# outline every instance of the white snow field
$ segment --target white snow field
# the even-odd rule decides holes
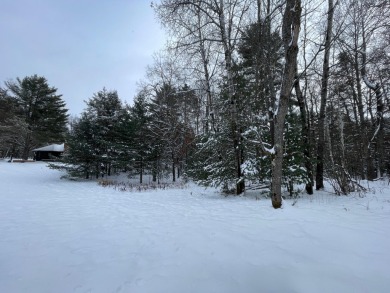
[[[94,292],[168,293],[309,292],[390,292],[390,187],[387,182],[377,182],[370,187],[372,191],[362,198],[356,195],[341,198],[325,192],[302,198],[293,206],[293,201],[285,200],[283,209],[273,210],[269,199],[256,200],[253,196],[241,197],[223,197],[214,190],[193,186],[183,189],[172,189],[137,192],[122,192],[109,187],[104,188],[91,181],[76,182],[60,179],[61,172],[49,169],[44,163],[9,163],[0,160],[0,293],[43,293]]]

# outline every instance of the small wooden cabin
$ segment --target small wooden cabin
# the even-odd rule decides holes
[[[50,145],[32,150],[34,153],[34,160],[38,161],[47,160],[52,160],[61,157],[64,151],[64,144],[53,144],[51,145]]]

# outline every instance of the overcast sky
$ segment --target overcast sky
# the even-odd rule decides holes
[[[57,88],[72,115],[81,113],[85,106],[84,100],[88,100],[92,95],[105,87],[109,90],[117,90],[120,98],[131,103],[137,89],[137,82],[144,77],[146,66],[152,63],[152,54],[163,48],[165,40],[163,32],[156,20],[149,0],[0,0],[0,82],[2,88],[5,81],[28,76],[35,74],[46,77],[50,86]]]

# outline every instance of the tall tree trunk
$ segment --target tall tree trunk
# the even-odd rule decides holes
[[[232,135],[233,145],[235,158],[236,178],[236,195],[243,193],[245,188],[245,183],[242,177],[242,173],[241,166],[242,162],[241,141],[241,135],[239,130],[238,119],[237,103],[235,93],[235,88],[233,78],[232,53],[232,49],[230,45],[230,40],[229,35],[226,29],[226,21],[224,9],[224,0],[219,0],[219,19],[221,38],[224,50],[225,64],[228,86],[228,95],[230,102],[230,107],[231,119],[230,123]]]
[[[360,126],[359,124],[361,158],[362,160],[362,179],[369,179],[372,169],[371,166],[368,147],[369,143],[366,119],[365,118],[364,112],[363,97],[361,81],[361,75],[359,59],[359,46],[357,38],[355,38],[354,69],[356,82],[357,94],[356,99],[358,111]]]
[[[324,188],[324,153],[325,131],[326,107],[328,91],[329,70],[330,72],[329,64],[330,48],[331,50],[332,33],[333,19],[334,9],[333,0],[328,0],[328,6],[327,27],[325,43],[325,49],[323,65],[323,70],[321,84],[321,91],[320,112],[318,124],[319,132],[319,137],[317,147],[317,157],[316,180],[316,189],[318,190]]]
[[[272,54],[275,53],[266,49],[265,50],[265,56],[262,54],[260,54],[259,58],[256,58],[260,64],[257,64],[258,68],[256,71],[256,84],[265,83],[265,91],[269,99],[267,99],[268,105],[267,103],[269,125],[270,129],[270,144],[273,145],[274,143],[273,139],[274,135],[274,108],[276,97],[275,87],[274,85],[275,81],[275,77],[274,73],[275,69],[275,64],[272,64]],[[259,52],[265,49],[273,46],[269,43],[272,42],[271,37],[271,1],[267,0],[266,7],[266,15],[263,20],[261,16],[261,4],[262,0],[258,0],[258,19],[259,29],[258,42],[259,44],[263,43],[262,48],[259,48]]]
[[[278,106],[275,116],[274,145],[274,152],[272,162],[272,173],[271,196],[272,204],[274,208],[280,208],[282,204],[281,186],[282,182],[283,150],[284,137],[283,139],[285,119],[288,109],[288,104],[292,88],[294,84],[294,80],[298,50],[298,39],[300,30],[301,12],[301,0],[287,0],[283,17],[282,34],[285,52],[285,61],[283,77]]]
[[[313,168],[311,160],[312,160],[310,137],[310,126],[309,121],[307,117],[305,98],[302,93],[299,82],[298,72],[296,67],[295,91],[297,98],[300,110],[300,115],[302,130],[302,145],[304,157],[304,163],[306,170],[308,181],[305,188],[307,193],[311,195],[313,192],[314,181],[313,178]]]
[[[204,86],[206,91],[206,114],[205,112],[206,119],[205,132],[208,133],[210,127],[209,122],[210,117],[211,119],[211,129],[216,133],[215,124],[215,114],[213,108],[213,104],[211,92],[209,67],[208,69],[209,63],[205,46],[205,44],[201,29],[202,27],[201,20],[201,16],[199,8],[197,8],[198,25],[197,32],[197,36],[199,40],[199,49],[201,57],[204,72],[203,72],[205,80]]]
[[[304,161],[308,181],[305,187],[307,194],[313,194],[314,182],[314,176],[312,160],[312,142],[310,138],[311,136],[311,122],[309,110],[307,106],[307,97],[308,79],[306,74],[304,74],[304,92],[302,92],[300,85],[300,76],[298,71],[298,67],[296,64],[296,71],[295,90],[300,110],[300,117],[302,130],[301,131],[302,139],[301,144],[303,149]],[[305,14],[304,19],[303,54],[304,68],[307,68],[306,52],[307,36],[307,17]],[[305,10],[307,10],[307,2],[305,5]]]

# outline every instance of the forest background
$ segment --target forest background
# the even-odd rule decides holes
[[[270,194],[274,208],[281,207],[283,185],[293,197],[298,184],[304,184],[306,192],[310,194],[324,186],[324,180],[329,180],[337,194],[347,194],[362,188],[358,181],[364,179],[375,180],[388,174],[390,167],[390,103],[388,93],[390,86],[390,5],[388,1],[368,0],[349,1],[251,0],[163,0],[152,5],[157,17],[170,36],[165,49],[155,55],[154,63],[149,66],[132,105],[123,103],[115,90],[102,89],[86,101],[86,109],[80,116],[69,119],[65,103],[44,77],[36,75],[5,82],[0,92],[0,150],[4,156],[30,157],[32,149],[45,144],[66,142],[67,148],[62,165],[71,175],[88,178],[106,176],[122,170],[138,176],[141,184],[145,174],[151,174],[155,182],[169,175],[173,182],[182,175],[204,185],[220,186],[225,193],[242,194],[247,188],[257,188]]]

